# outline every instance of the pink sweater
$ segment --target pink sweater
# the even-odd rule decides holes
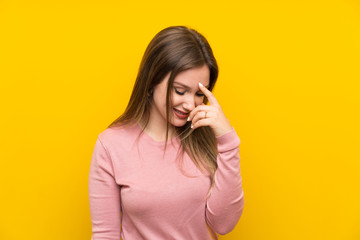
[[[92,240],[120,240],[120,235],[123,240],[151,239],[202,240],[216,238],[212,231],[222,235],[228,233],[234,228],[241,216],[244,204],[244,197],[240,172],[239,153],[239,147],[240,141],[234,129],[217,138],[219,155],[217,160],[218,168],[215,174],[215,184],[208,199],[206,198],[210,185],[210,180],[209,176],[200,172],[185,152],[182,172],[179,168],[176,159],[176,155],[180,144],[178,139],[168,142],[166,153],[163,155],[164,142],[157,142],[144,132],[139,139],[138,145],[136,139],[141,130],[140,125],[124,128],[109,128],[100,134],[97,140],[91,161],[89,176],[89,195],[92,230]],[[208,229],[207,225],[212,229]]]

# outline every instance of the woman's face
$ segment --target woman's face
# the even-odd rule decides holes
[[[185,125],[190,112],[197,106],[203,103],[204,95],[199,88],[198,83],[202,83],[205,87],[209,86],[210,71],[206,64],[201,67],[198,67],[187,70],[180,73],[174,78],[172,93],[172,110],[170,113],[170,123],[174,126],[179,127]],[[170,73],[154,88],[151,114],[151,118],[156,119],[157,123],[166,125],[166,95],[169,76],[170,78]]]

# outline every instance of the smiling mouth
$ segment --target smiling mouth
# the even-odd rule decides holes
[[[175,112],[179,113],[181,115],[186,116],[189,114],[178,110],[175,108],[174,107]]]

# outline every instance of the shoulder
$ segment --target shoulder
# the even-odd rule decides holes
[[[123,147],[129,146],[129,144],[134,142],[138,136],[139,134],[139,127],[136,125],[127,125],[123,126],[120,126],[110,127],[106,129],[98,135],[98,140],[103,144],[105,148],[110,148],[115,146],[118,147],[125,146]]]

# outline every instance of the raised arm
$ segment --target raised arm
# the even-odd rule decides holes
[[[91,161],[89,176],[89,196],[90,210],[92,229],[92,240],[119,240],[120,238],[121,215],[120,188],[115,181],[115,176],[111,159],[102,142],[98,139],[96,142]]]
[[[206,212],[206,219],[210,227],[217,233],[223,235],[229,233],[236,225],[242,215],[244,204],[244,195],[242,187],[242,180],[240,172],[240,166],[239,147],[240,141],[234,129],[233,130],[217,138],[218,142],[218,159],[217,157],[218,168],[215,173],[215,182],[210,196],[207,201]]]
[[[212,128],[216,136],[218,143],[218,156],[217,160],[218,166],[214,176],[215,182],[206,206],[206,219],[210,227],[217,233],[222,235],[231,231],[236,225],[243,211],[244,203],[244,195],[242,187],[242,180],[240,172],[240,163],[239,148],[240,140],[235,131],[230,124],[214,95],[205,87],[199,82],[199,88],[205,95],[209,101],[209,105],[198,105],[190,114],[188,120],[192,121],[192,129],[204,126],[208,126]]]

